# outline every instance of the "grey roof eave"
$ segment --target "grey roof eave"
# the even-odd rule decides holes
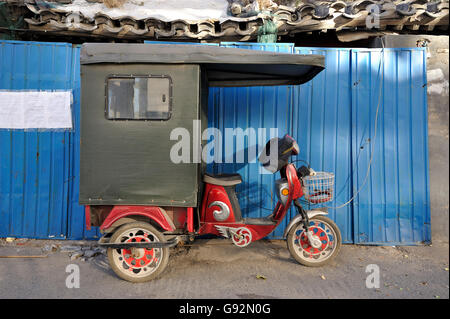
[[[80,56],[81,64],[120,63],[186,64],[199,64],[206,70],[211,86],[258,86],[300,84],[307,82],[325,68],[325,57],[321,55],[307,55],[272,52],[210,46],[193,45],[141,44],[85,43],[82,47]]]

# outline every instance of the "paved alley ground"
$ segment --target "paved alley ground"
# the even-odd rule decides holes
[[[239,248],[222,239],[208,239],[196,240],[190,247],[172,248],[168,267],[159,279],[147,283],[135,284],[120,280],[110,268],[105,254],[91,247],[95,242],[36,240],[17,239],[10,242],[0,238],[0,298],[189,298],[237,299],[292,298],[392,298],[449,299],[449,243],[437,242],[430,246],[407,246],[391,247],[343,245],[340,255],[330,264],[321,268],[308,268],[297,263],[289,254],[284,240],[267,240],[256,242],[245,248]],[[66,284],[68,265],[78,265],[80,276],[80,288],[67,288]],[[379,288],[366,288],[366,278],[373,273],[369,265],[377,265],[380,273]],[[8,256],[46,256],[39,258],[4,258]],[[85,254],[76,254],[76,250],[88,252]]]

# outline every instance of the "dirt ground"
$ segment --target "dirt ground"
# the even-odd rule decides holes
[[[189,247],[172,249],[168,267],[161,277],[148,283],[134,284],[119,279],[109,267],[107,258],[103,252],[88,258],[66,251],[72,247],[84,247],[92,253],[92,242],[36,240],[15,240],[8,242],[0,238],[0,299],[19,298],[187,298],[237,299],[316,298],[322,299],[359,298],[367,299],[389,298],[449,299],[449,248],[447,242],[436,242],[429,246],[410,246],[392,247],[343,245],[339,256],[329,265],[319,268],[308,268],[297,263],[289,254],[284,240],[267,240],[256,242],[245,248],[239,248],[222,239],[207,239],[197,240]],[[68,289],[66,284],[68,274],[66,267],[71,264],[79,265],[81,287]],[[366,288],[366,278],[371,272],[366,272],[366,266],[376,264],[380,271],[380,288]],[[7,256],[45,256],[38,258],[4,258]]]

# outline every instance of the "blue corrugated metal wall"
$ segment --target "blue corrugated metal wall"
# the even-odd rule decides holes
[[[383,54],[381,50],[352,49],[352,120],[353,124],[352,141],[353,158],[358,158],[354,167],[353,186],[354,191],[361,189],[353,204],[354,214],[354,243],[366,243],[377,244],[392,243],[413,244],[431,241],[430,221],[428,166],[428,148],[426,74],[426,52],[424,48],[416,49],[386,49]],[[369,175],[366,170],[372,157],[372,162]]]
[[[228,127],[252,128],[265,127],[278,127],[280,134],[288,133],[298,140],[301,152],[297,159],[306,160],[316,170],[335,172],[335,201],[327,205],[331,217],[341,229],[343,241],[368,244],[414,244],[431,241],[430,226],[428,170],[427,123],[425,50],[420,48],[406,49],[386,49],[384,55],[384,70],[380,69],[381,50],[321,48],[296,48],[288,44],[223,43],[222,46],[305,54],[321,54],[326,56],[326,69],[311,81],[301,86],[282,86],[274,88],[224,88],[211,90],[209,109],[209,126],[220,128],[224,137],[224,129]],[[240,172],[245,182],[237,189],[244,216],[259,217],[269,214],[261,207],[273,207],[272,187],[275,176],[258,174],[258,164],[220,164],[210,165],[209,169],[214,172]],[[378,137],[374,135],[375,113],[381,96],[377,125],[381,127]],[[288,219],[270,237],[279,238]],[[369,178],[365,178],[374,145]],[[236,152],[245,150],[249,145],[236,146]],[[383,79],[383,90],[380,96],[379,85]],[[343,207],[356,194],[354,201]],[[291,208],[290,217],[296,212]]]
[[[421,49],[385,50],[383,97],[378,118],[378,128],[369,180],[364,179],[370,157],[371,143],[380,77],[379,66],[381,51],[325,48],[296,48],[289,44],[221,43],[222,46],[293,53],[313,53],[325,55],[327,68],[311,81],[301,86],[234,88],[211,88],[209,104],[209,126],[219,128],[278,127],[280,134],[289,133],[299,141],[301,152],[297,159],[307,160],[315,170],[333,171],[336,175],[336,201],[328,206],[335,207],[347,201],[355,191],[361,190],[351,204],[339,209],[329,208],[330,214],[340,227],[345,242],[376,244],[410,244],[430,241],[426,92],[425,51]],[[0,89],[37,90],[73,89],[73,111],[74,129],[69,131],[27,130],[0,130],[0,237],[10,236],[40,238],[51,237],[77,239],[98,237],[98,230],[84,231],[84,208],[78,205],[79,165],[79,126],[80,104],[79,47],[68,44],[7,41],[0,41]],[[259,217],[269,214],[261,207],[273,207],[272,187],[275,176],[259,174],[259,163],[209,165],[208,170],[216,172],[240,172],[245,182],[237,189],[244,216]],[[280,238],[287,223],[295,213],[292,209],[287,219],[270,237]],[[247,143],[235,148],[236,153],[252,146]]]
[[[74,130],[16,130],[0,129],[0,237],[59,238],[79,239],[97,236],[97,231],[84,232],[84,210],[78,203],[79,134],[80,92],[79,55],[80,48],[66,43],[50,43],[11,41],[0,41],[0,90],[73,90],[73,103],[72,107]]]
[[[43,238],[53,237],[58,238],[65,238],[67,233],[67,210],[69,194],[70,174],[71,143],[72,133],[67,130],[54,131],[48,130],[2,130],[0,132],[0,236],[9,236]],[[72,89],[73,85],[71,81],[73,70],[72,46],[68,44],[40,43],[28,43],[9,41],[0,41],[0,89],[17,90],[63,90]]]

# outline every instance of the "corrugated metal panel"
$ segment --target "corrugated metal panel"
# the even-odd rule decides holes
[[[353,243],[353,217],[352,205],[347,205],[341,208],[335,209],[347,202],[351,195],[352,183],[351,174],[352,170],[351,157],[351,49],[323,48],[295,48],[295,53],[302,54],[320,54],[325,56],[326,68],[311,81],[303,85],[294,87],[293,116],[294,137],[298,140],[300,151],[299,158],[307,161],[314,170],[331,172],[335,173],[335,198],[333,202],[325,203],[328,207],[329,217],[336,222],[341,231],[343,243]],[[306,206],[312,209],[317,206]]]
[[[67,233],[67,212],[70,178],[70,169],[68,159],[71,153],[71,132],[67,130],[15,130],[1,129],[0,134],[0,236],[30,237],[37,238],[65,238]],[[56,43],[46,43],[7,41],[0,41],[0,89],[15,90],[67,90],[72,88],[72,48],[70,44]]]
[[[355,192],[360,191],[354,202],[354,235],[355,243],[386,244],[415,244],[431,241],[430,224],[428,165],[426,75],[426,51],[422,48],[413,49],[386,49],[383,56],[380,50],[352,49],[352,114],[353,128],[352,137],[354,165],[353,188]],[[366,173],[372,156],[372,161],[369,176]],[[378,119],[376,124],[376,111],[379,105]]]

